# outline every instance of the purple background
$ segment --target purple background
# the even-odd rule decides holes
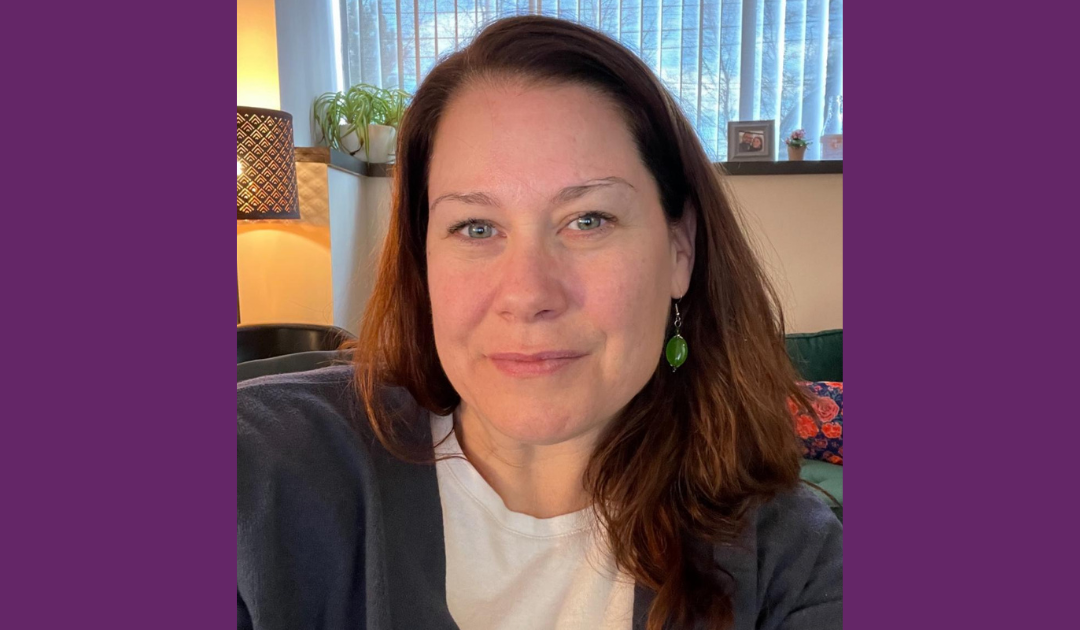
[[[3,485],[0,628],[104,628],[183,629],[231,627],[235,612],[235,402],[234,345],[236,268],[233,196],[234,147],[235,17],[230,2],[20,3],[4,8],[0,24],[4,79],[5,163],[2,236],[5,381],[0,446]]]
[[[52,3],[4,11],[0,48],[5,64],[3,108],[7,145],[0,234],[5,332],[0,478],[3,484],[0,627],[218,628],[232,625],[235,547],[233,325],[236,294],[232,195],[234,21],[231,4],[203,0],[178,3]],[[847,84],[845,275],[847,456],[845,616],[849,629],[1062,627],[1055,609],[1075,599],[1076,488],[1054,488],[1055,480],[1075,479],[1076,405],[1058,406],[1056,399],[1076,389],[1076,193],[1054,200],[1054,189],[1075,183],[1075,134],[1064,127],[1066,71],[1053,63],[1021,64],[1020,54],[1052,55],[1041,47],[1076,38],[1052,33],[1076,22],[1034,7],[992,16],[979,4],[849,2],[846,14]],[[1020,146],[1014,123],[1038,120],[1046,135],[1037,148]],[[951,129],[943,147],[922,141]]]

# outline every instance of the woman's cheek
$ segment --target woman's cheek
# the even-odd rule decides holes
[[[609,329],[609,334],[617,334],[628,327],[642,313],[642,300],[647,298],[649,291],[645,288],[649,281],[647,273],[635,261],[613,257],[608,260],[594,261],[590,268],[579,275],[584,281],[585,304],[593,319],[603,328]]]
[[[483,266],[469,261],[461,261],[450,258],[429,259],[430,269],[429,275],[429,290],[431,297],[433,315],[437,329],[442,328],[458,336],[463,328],[477,324],[483,317],[485,307],[492,291],[490,276]]]

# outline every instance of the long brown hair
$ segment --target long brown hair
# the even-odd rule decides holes
[[[691,347],[688,360],[675,374],[658,356],[654,376],[608,426],[588,464],[585,480],[617,563],[640,584],[656,592],[647,623],[648,630],[659,630],[665,622],[688,628],[698,622],[718,629],[732,625],[734,585],[729,578],[717,580],[693,545],[730,543],[739,535],[753,506],[798,483],[800,454],[786,402],[790,397],[807,407],[785,349],[782,318],[777,301],[744,236],[717,172],[676,103],[644,63],[609,37],[574,23],[534,15],[502,19],[486,27],[468,46],[441,61],[424,80],[400,124],[392,214],[375,287],[364,315],[356,353],[358,386],[376,436],[389,451],[409,460],[418,452],[409,437],[423,433],[378,407],[377,386],[388,384],[405,387],[424,409],[449,414],[460,402],[437,358],[426,275],[427,183],[435,129],[450,98],[468,82],[508,77],[538,84],[579,84],[599,90],[620,107],[643,161],[656,181],[668,222],[678,222],[687,208],[696,213],[695,261],[689,288],[679,305],[684,317],[682,332]]]

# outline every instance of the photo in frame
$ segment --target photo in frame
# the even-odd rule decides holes
[[[828,134],[821,136],[822,160],[843,160],[843,138],[842,134]]]
[[[759,121],[728,121],[728,161],[775,161],[777,154],[776,120],[761,120]]]

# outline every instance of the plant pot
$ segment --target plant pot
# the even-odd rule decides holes
[[[355,131],[349,132],[350,125],[346,124],[339,125],[340,146],[343,150],[352,155],[357,153],[362,148],[362,143],[359,136]]]
[[[396,129],[391,126],[376,124],[370,124],[368,128],[368,136],[369,146],[367,152],[367,162],[372,163],[385,163],[389,162],[391,154],[395,151]]]
[[[789,161],[803,161],[807,146],[797,147],[789,145],[787,147]]]

